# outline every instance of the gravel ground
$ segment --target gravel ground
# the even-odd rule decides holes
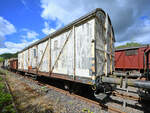
[[[22,76],[20,76],[10,72],[7,76],[7,80],[12,89],[13,95],[15,98],[15,102],[20,113],[65,113],[108,113],[108,111],[106,110],[101,109],[100,107],[96,105],[88,104],[87,102],[79,100],[79,99],[68,96],[65,95],[61,93],[46,87],[47,86],[43,86],[39,85],[31,80],[27,79],[23,79],[25,78]],[[129,113],[141,113],[146,112],[143,110],[143,106],[141,105],[136,101],[126,100],[127,101],[128,102],[127,107],[124,108],[123,105],[123,101],[124,99],[118,97],[112,96],[108,99],[106,99],[106,104],[109,105],[114,106],[114,107],[119,109],[122,111]]]
[[[77,113],[96,113],[103,112],[107,113],[107,111],[101,110],[100,107],[93,105],[87,103],[87,102],[79,100],[75,98],[68,96],[65,95],[61,93],[48,88],[43,86],[41,86],[34,82],[28,79],[24,79],[24,77],[11,73],[8,75],[7,76],[7,80],[10,85],[14,96],[16,101],[17,107],[19,109],[20,113],[42,113]]]

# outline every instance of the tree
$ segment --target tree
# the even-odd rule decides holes
[[[9,53],[3,53],[5,54],[1,54],[0,57],[1,59],[2,57],[4,61],[4,59],[17,58],[18,54],[19,53],[13,53],[15,54]]]
[[[117,49],[129,47],[134,47],[141,46],[143,44],[132,42],[131,43],[127,43],[124,45],[118,46],[116,47]]]

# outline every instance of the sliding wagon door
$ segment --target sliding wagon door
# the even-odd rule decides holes
[[[74,73],[74,67],[73,69],[74,63],[74,44],[73,31],[72,29],[66,32],[62,33],[54,38],[51,39],[51,72],[54,73],[69,75],[73,75]]]
[[[112,73],[112,72],[114,69],[114,50],[113,52],[114,48],[114,38],[111,23],[110,25],[109,17],[104,15],[104,14],[99,12],[97,15],[98,17],[95,24],[96,24],[95,35],[96,40],[95,42],[96,46],[95,50],[96,54],[96,69],[97,75],[104,75],[104,74],[106,75]]]
[[[93,72],[95,71],[93,70],[92,69],[92,63],[94,66],[94,62],[93,62],[95,59],[93,54],[92,56],[92,52],[94,51],[93,43],[92,40],[94,40],[94,27],[95,19],[93,19],[86,22],[87,23],[81,24],[82,25],[76,27],[75,29],[75,33],[76,47],[76,52],[75,50],[76,58],[76,66],[75,68],[76,72],[76,76],[85,77],[91,77]]]

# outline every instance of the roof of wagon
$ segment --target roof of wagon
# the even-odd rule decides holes
[[[123,48],[115,49],[115,51],[122,51],[126,50],[137,49],[145,47],[149,47],[150,45],[139,45],[141,46],[131,47],[127,47]]]
[[[69,24],[65,26],[62,28],[61,28],[54,32],[46,36],[46,37],[39,40],[33,43],[27,47],[20,51],[21,52],[27,50],[29,48],[33,47],[33,46],[45,41],[49,39],[50,38],[52,38],[57,35],[71,28],[71,27],[80,23],[83,21],[95,16],[95,14],[99,11],[103,12],[106,16],[106,13],[100,8],[96,8],[96,9],[83,16],[82,16],[79,18],[75,20]],[[113,35],[114,35],[114,31],[112,26]],[[109,20],[109,21],[111,25],[110,17]],[[114,40],[115,42],[115,38],[114,36]]]

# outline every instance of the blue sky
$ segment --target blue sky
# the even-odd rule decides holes
[[[46,20],[45,19],[41,17],[42,10],[41,5],[41,1],[39,0],[1,0],[0,7],[0,24],[1,22],[0,29],[0,55],[1,53],[10,52],[14,53],[18,51],[19,51],[30,44],[44,37],[54,31],[57,25],[57,19],[53,20],[50,19]],[[57,28],[62,26],[64,24],[62,24],[57,27]]]
[[[2,0],[1,4],[0,5],[1,8],[0,13],[1,17],[2,17],[7,20],[12,24],[14,25],[16,30],[18,31],[11,35],[8,35],[6,39],[4,40],[7,41],[19,42],[22,40],[19,40],[20,36],[20,35],[24,35],[27,32],[25,32],[21,29],[29,29],[35,31],[39,33],[43,36],[40,29],[42,29],[44,21],[41,17],[40,14],[41,10],[40,5],[40,1],[36,0],[32,0],[32,4],[28,1],[24,2],[20,0]]]
[[[124,44],[128,42],[138,42],[144,44],[150,44],[150,6],[149,8],[150,0],[113,0],[85,0],[56,0],[1,0],[0,3],[0,54],[8,52],[14,53],[22,49],[32,43],[42,38],[60,28],[67,24],[83,15],[96,8],[101,8],[105,10],[109,15],[112,21],[113,26],[115,31],[116,43],[115,45],[119,45]]]

